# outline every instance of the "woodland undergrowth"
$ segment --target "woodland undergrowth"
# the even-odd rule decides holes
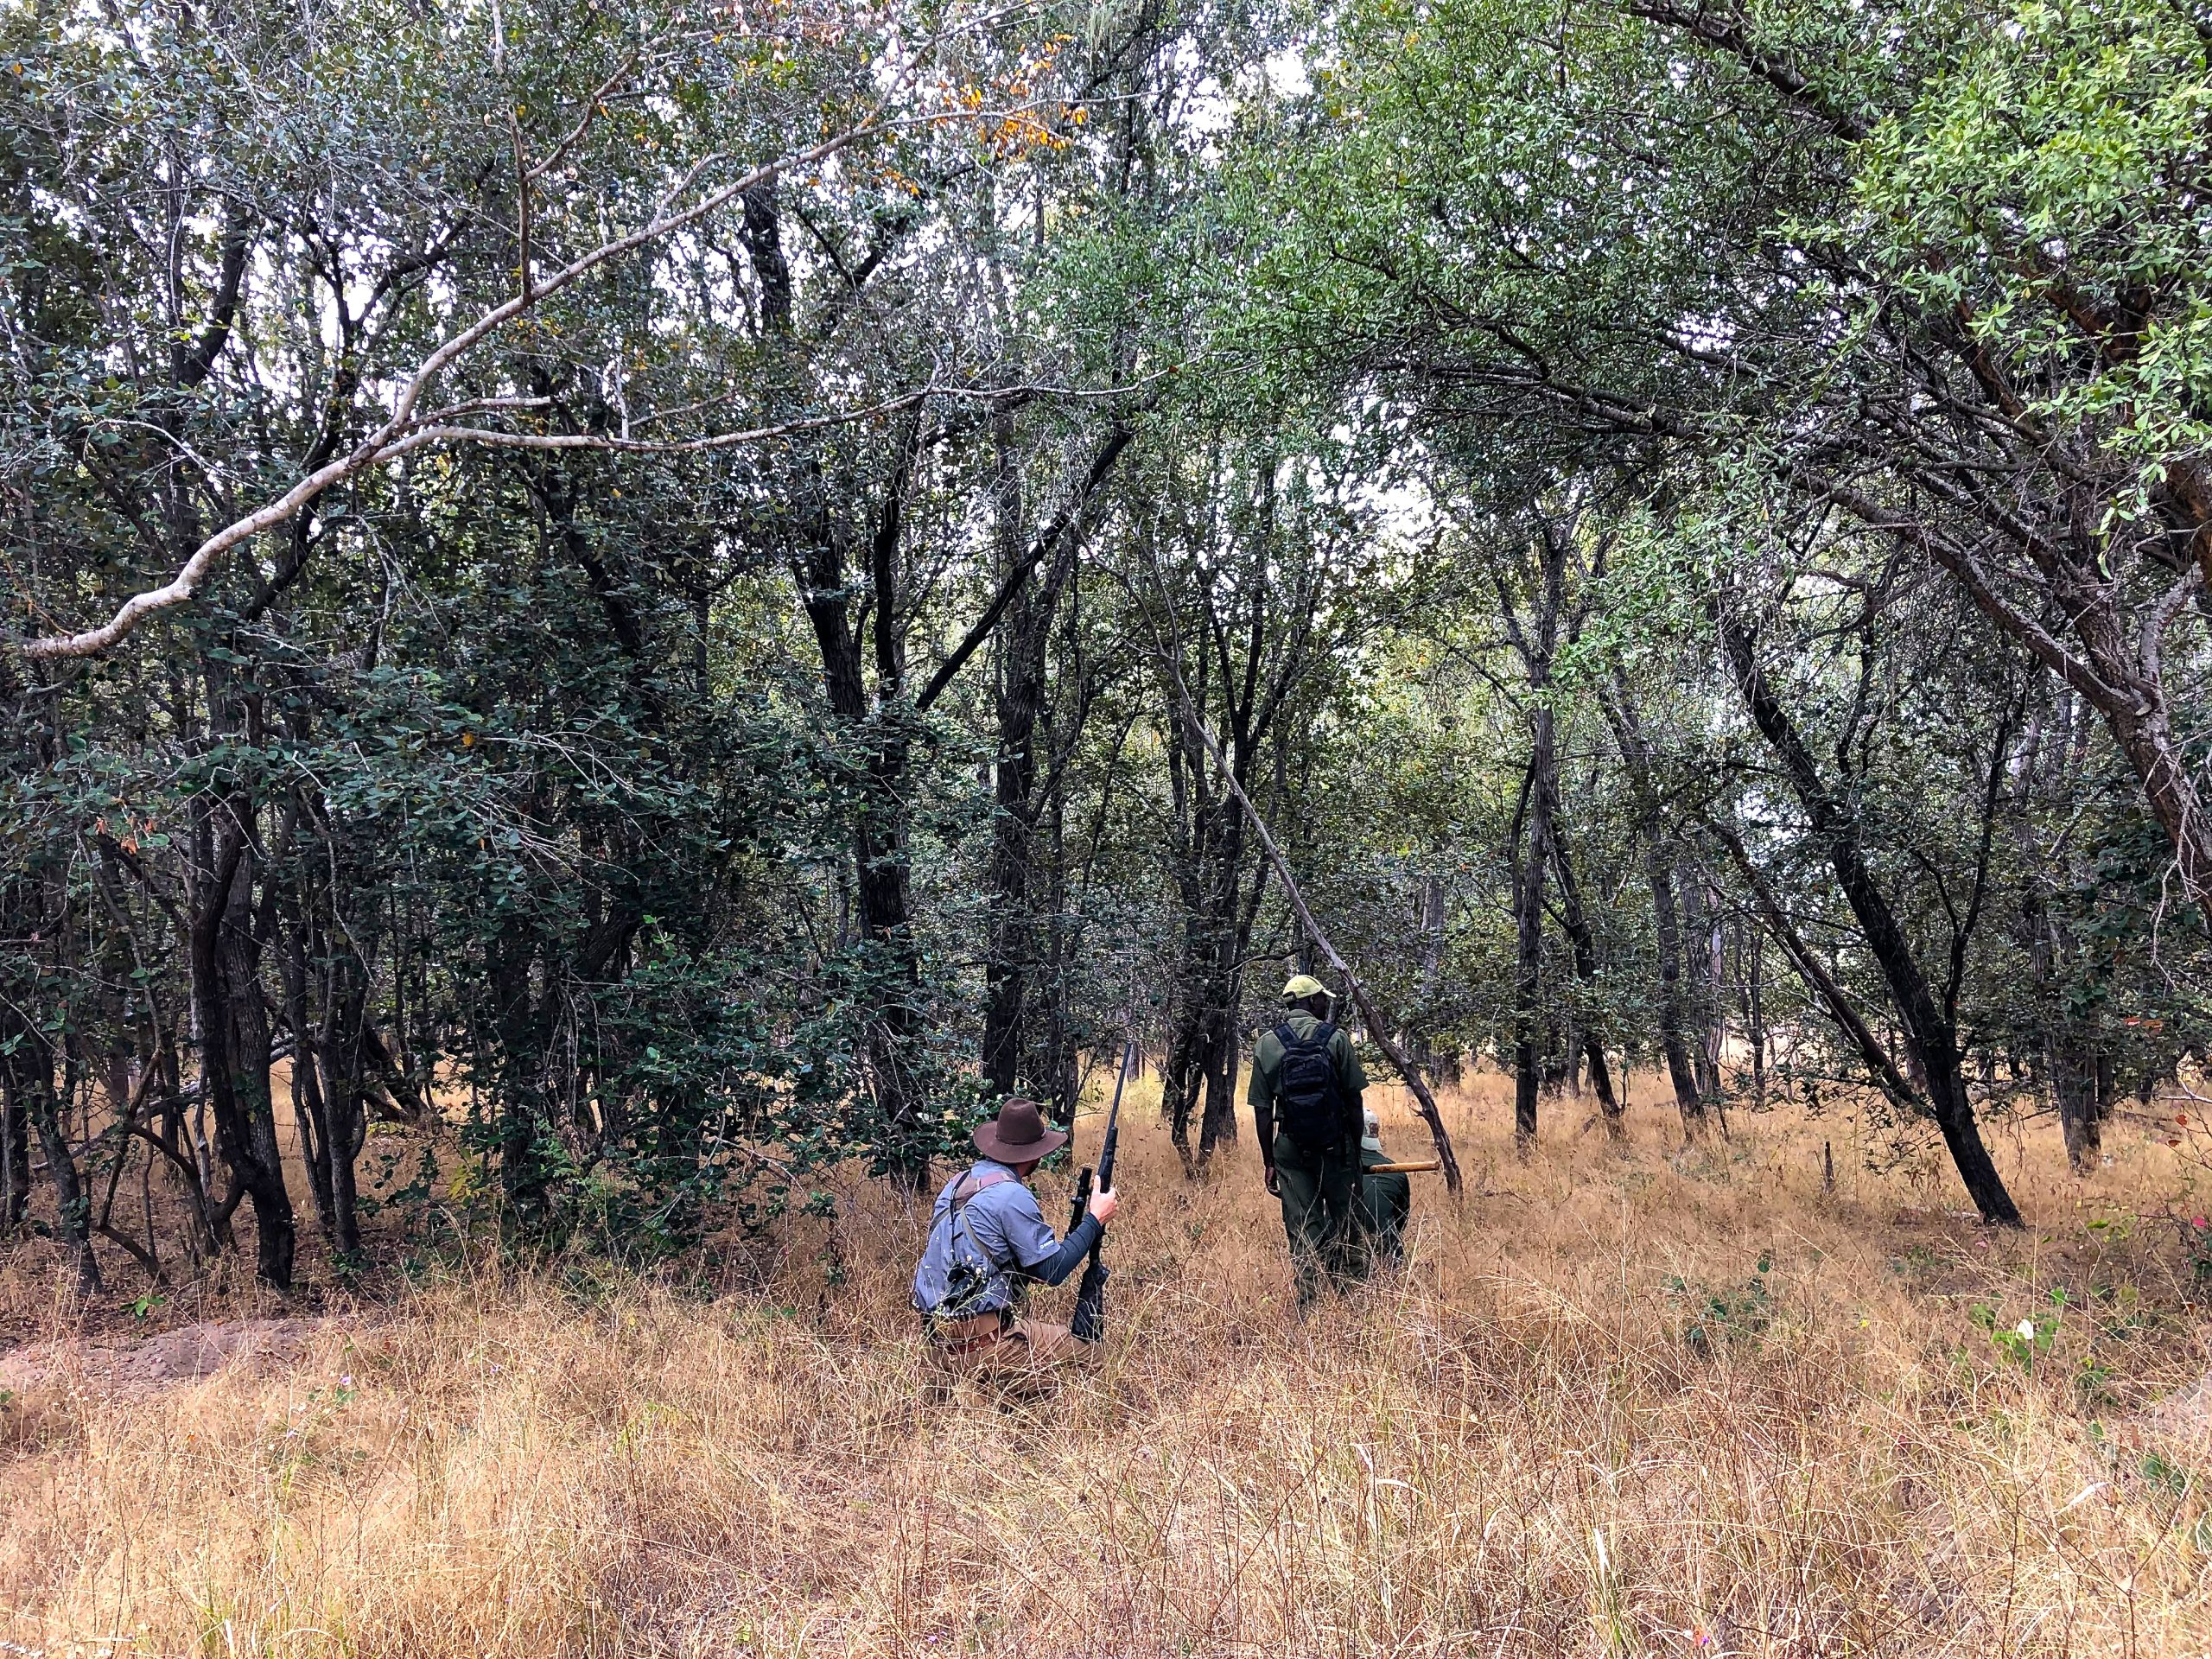
[[[2033,1225],[2015,1235],[1974,1224],[1929,1159],[1871,1168],[1847,1120],[1735,1114],[1731,1141],[1692,1153],[1640,1106],[1624,1153],[1561,1108],[1528,1162],[1512,1157],[1500,1082],[1479,1077],[1448,1101],[1471,1179],[1464,1208],[1421,1177],[1411,1267],[1299,1322],[1278,1229],[1248,1146],[1192,1184],[1138,1101],[1102,1364],[1039,1400],[933,1383],[904,1295],[918,1221],[882,1189],[856,1185],[835,1222],[797,1221],[772,1279],[734,1291],[568,1263],[522,1270],[486,1254],[428,1273],[387,1300],[320,1314],[297,1360],[158,1387],[120,1385],[99,1370],[84,1319],[35,1261],[0,1268],[8,1314],[38,1325],[52,1366],[0,1405],[0,1653],[257,1655],[2177,1655],[2212,1643],[2211,1393],[2186,1241],[2190,1170],[2152,1137],[2115,1132],[2110,1166],[2075,1182],[2046,1122],[1999,1133],[2000,1160]],[[1418,1126],[1393,1112],[1392,1149],[1418,1151]]]

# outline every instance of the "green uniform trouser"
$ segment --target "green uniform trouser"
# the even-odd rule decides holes
[[[1411,1211],[1411,1183],[1403,1173],[1363,1173],[1361,1179],[1357,1216],[1364,1267],[1399,1262],[1403,1258],[1403,1234]],[[1363,1151],[1362,1168],[1387,1160],[1383,1154]]]
[[[1274,1141],[1274,1160],[1285,1228],[1291,1250],[1300,1306],[1312,1302],[1325,1272],[1341,1287],[1355,1276],[1355,1211],[1358,1191],[1358,1144],[1356,1139],[1337,1147],[1310,1151],[1280,1132]]]

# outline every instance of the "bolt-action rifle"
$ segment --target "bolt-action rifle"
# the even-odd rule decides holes
[[[1096,1343],[1103,1335],[1103,1289],[1109,1274],[1102,1260],[1103,1236],[1092,1245],[1082,1280],[1071,1325],[1071,1335],[1085,1342]],[[1118,1111],[1134,1052],[1134,1043],[1126,1042],[1096,1173],[1096,1190],[1111,1192],[1118,1140]],[[1094,1189],[1094,1171],[1087,1166],[1079,1173],[1074,1194],[1070,1230],[1080,1225]]]

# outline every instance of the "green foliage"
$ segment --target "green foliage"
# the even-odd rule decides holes
[[[2031,1313],[2012,1325],[1999,1325],[2000,1315],[1993,1304],[1976,1303],[1968,1310],[1971,1320],[1988,1333],[1991,1344],[2005,1360],[2032,1372],[2038,1359],[2048,1356],[2058,1335],[2069,1300],[2063,1288],[2053,1288],[2048,1294],[2050,1313]]]
[[[2212,82],[2203,36],[2187,16],[2166,5],[2024,3],[1919,91],[1911,105],[1876,134],[1856,185],[1875,262],[1906,290],[1936,310],[1956,312],[1980,339],[2003,345],[2020,365],[2031,410],[2048,422],[2093,424],[2102,444],[2135,469],[2135,489],[2112,511],[2139,518],[2171,455],[2202,450],[2212,435],[2200,413],[2212,375],[2212,300],[2202,216],[2191,205],[2204,154],[2203,116]],[[2100,358],[2085,362],[2080,336],[2084,321],[2112,342]]]
[[[1731,1344],[1756,1343],[1763,1338],[1776,1317],[1776,1300],[1768,1278],[1772,1266],[1771,1253],[1762,1252],[1751,1275],[1739,1288],[1698,1285],[1673,1274],[1664,1283],[1669,1300],[1682,1313],[1681,1339],[1693,1352],[1706,1357]]]

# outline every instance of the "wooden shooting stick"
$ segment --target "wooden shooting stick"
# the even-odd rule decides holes
[[[1393,1029],[1380,1014],[1363,985],[1315,921],[1267,823],[1236,777],[1224,753],[1193,705],[1175,661],[1165,659],[1177,690],[1184,715],[1219,767],[1224,781],[1240,804],[1306,931],[1342,980],[1365,1026],[1368,1035],[1376,1041],[1408,1084],[1433,1140],[1447,1189],[1456,1198],[1462,1192],[1461,1174],[1436,1102],[1417,1067],[1412,1064],[1390,1033]]]
[[[1382,1163],[1367,1166],[1359,1172],[1362,1175],[1375,1174],[1424,1173],[1435,1172],[1442,1166],[1439,1159],[1424,1159]]]

